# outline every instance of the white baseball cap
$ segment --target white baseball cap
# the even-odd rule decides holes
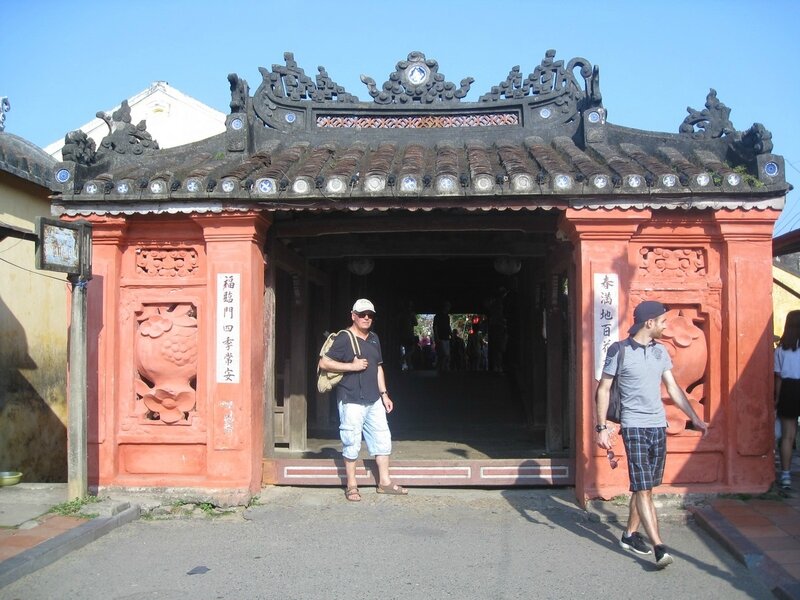
[[[374,313],[376,312],[373,303],[367,299],[362,298],[357,300],[353,305],[352,312],[358,313],[368,311]]]

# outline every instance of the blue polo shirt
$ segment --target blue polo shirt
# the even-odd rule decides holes
[[[337,402],[371,404],[380,399],[377,376],[378,372],[378,365],[382,364],[382,354],[379,338],[375,333],[370,331],[366,340],[357,339],[361,357],[368,359],[368,367],[365,371],[357,372],[345,372],[341,381],[334,389]],[[327,353],[328,357],[339,362],[352,362],[355,357],[348,333],[339,333],[334,339],[333,343]]]
[[[664,372],[672,369],[672,362],[666,347],[655,341],[643,346],[630,337],[619,342],[626,345],[621,372],[617,375],[621,399],[621,427],[667,427],[664,405],[661,396],[661,378]],[[604,374],[613,376],[617,373],[618,345],[612,345],[608,351],[603,369]]]

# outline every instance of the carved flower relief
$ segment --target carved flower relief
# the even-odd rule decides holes
[[[705,397],[705,381],[708,359],[708,350],[706,333],[695,323],[703,321],[695,309],[679,308],[667,311],[667,325],[659,342],[665,345],[673,362],[672,373],[679,387],[686,392],[686,396],[696,412],[703,417],[704,411],[702,404]],[[676,434],[684,431],[689,419],[678,407],[674,405],[662,387],[662,394],[669,426],[667,433]]]
[[[174,423],[187,419],[187,413],[195,408],[196,399],[195,384],[197,373],[197,321],[193,304],[184,303],[164,306],[144,306],[137,316],[138,325],[135,340],[135,357],[137,373],[134,389],[148,411],[148,418],[166,423]]]
[[[639,252],[641,256],[639,267],[640,274],[646,277],[653,277],[679,279],[689,279],[704,278],[707,273],[706,258],[703,250],[699,248],[641,248]]]
[[[137,248],[136,253],[136,268],[137,274],[165,277],[185,277],[191,275],[198,267],[197,252],[193,249],[169,249]]]

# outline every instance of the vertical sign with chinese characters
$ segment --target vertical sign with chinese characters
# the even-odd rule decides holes
[[[220,273],[217,277],[216,360],[217,383],[238,383],[240,375],[241,344],[240,327],[240,312],[241,308],[240,287],[240,274]]]
[[[611,344],[618,340],[619,334],[619,282],[617,274],[601,273],[595,273],[593,281],[593,306],[595,379],[600,380],[607,350]]]

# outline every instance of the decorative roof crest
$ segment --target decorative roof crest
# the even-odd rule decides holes
[[[530,96],[543,100],[553,97],[566,96],[566,99],[574,100],[585,95],[589,97],[591,106],[601,106],[602,98],[599,91],[599,69],[591,65],[586,59],[578,57],[572,59],[565,68],[563,60],[554,60],[557,50],[549,49],[536,69],[523,80],[518,65],[513,67],[504,82],[492,87],[490,92],[478,98],[482,102],[490,102],[505,99],[520,99]],[[585,85],[580,87],[573,71],[580,66],[580,73]]]
[[[92,165],[96,160],[97,155],[95,143],[83,130],[75,130],[65,135],[65,144],[62,149],[62,160],[66,162],[70,161],[79,164],[87,166]]]
[[[158,144],[146,130],[146,121],[142,120],[135,127],[131,122],[131,112],[127,100],[123,100],[119,109],[113,112],[111,116],[104,112],[99,112],[95,115],[104,121],[109,128],[109,134],[101,141],[99,154],[106,150],[111,150],[119,154],[131,153],[137,155],[143,154],[147,151],[158,150]]]
[[[8,97],[4,96],[0,96],[0,132],[4,131],[5,127],[5,113],[10,111],[11,107]]]
[[[265,87],[269,94],[276,98],[283,98],[294,101],[307,100],[318,102],[324,102],[333,100],[344,103],[358,102],[358,98],[346,92],[344,88],[331,80],[323,66],[318,67],[319,75],[316,76],[316,83],[298,66],[291,51],[284,53],[285,66],[277,65],[272,66],[272,72],[262,67],[258,68],[264,80],[255,95],[259,95]]]
[[[725,135],[731,135],[736,131],[729,117],[731,109],[718,100],[716,90],[711,88],[705,103],[705,109],[700,111],[687,107],[688,116],[684,120],[679,129],[679,133],[691,136],[696,139],[704,139],[719,138]]]
[[[389,80],[384,83],[381,89],[377,88],[373,79],[365,75],[361,75],[361,81],[367,85],[370,94],[377,104],[404,104],[416,102],[423,104],[430,104],[436,102],[457,102],[467,94],[474,80],[471,76],[461,80],[460,88],[456,88],[455,84],[445,80],[445,75],[438,73],[438,61],[426,58],[423,52],[415,51],[408,54],[407,60],[398,62],[395,71],[389,75]]]

